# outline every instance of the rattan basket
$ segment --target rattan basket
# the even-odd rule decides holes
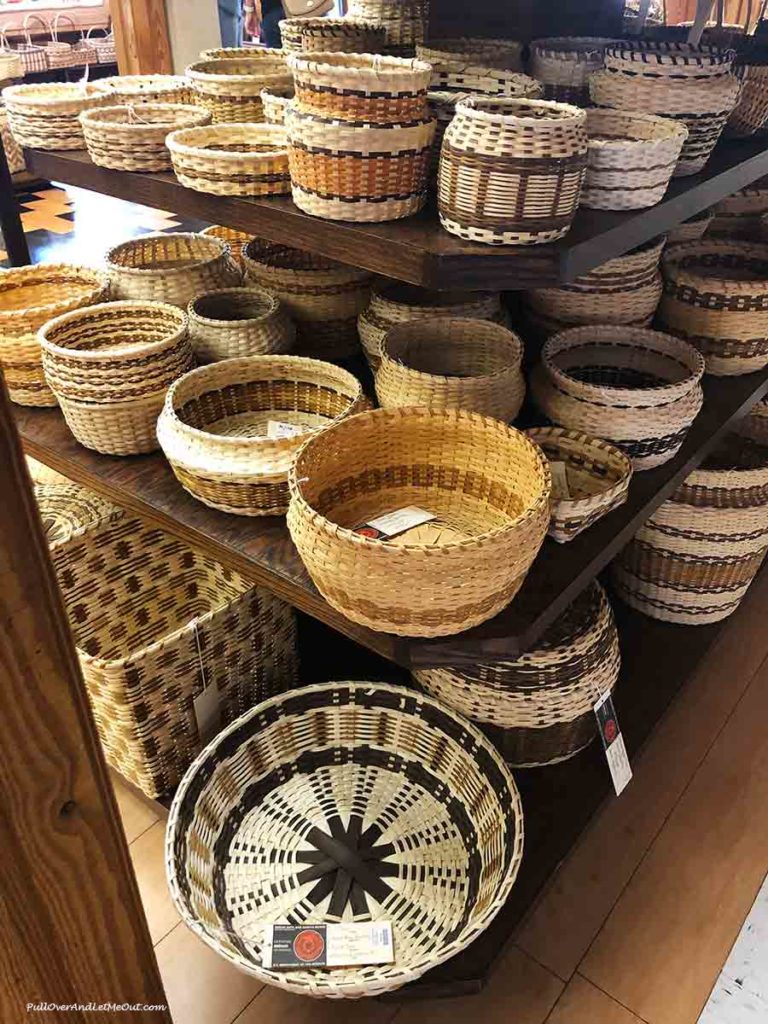
[[[282,304],[275,296],[261,288],[253,286],[233,289],[223,289],[198,295],[188,306],[190,340],[199,361],[204,363],[248,356],[287,353],[294,347],[296,331]]]
[[[536,244],[560,238],[567,233],[577,208],[587,160],[586,114],[576,107],[544,101],[471,96],[457,102],[456,115],[444,134],[438,180],[438,204],[441,223],[445,229],[465,239],[493,244]]]
[[[417,56],[434,67],[445,61],[459,60],[467,63],[486,67],[511,71],[521,71],[523,67],[522,57],[523,43],[513,39],[469,37],[458,37],[429,40],[417,46]]]
[[[182,129],[171,133],[166,140],[176,178],[187,188],[215,195],[233,195],[262,196],[286,194],[290,192],[286,131],[279,125],[232,123],[221,122],[214,125]]]
[[[545,98],[586,107],[590,105],[589,84],[590,75],[603,67],[606,47],[612,43],[611,39],[599,37],[552,37],[533,41],[530,45],[530,73],[543,84]]]
[[[624,326],[589,326],[569,329],[549,338],[542,349],[542,361],[533,373],[530,383],[535,402],[552,423],[603,438],[622,450],[630,457],[636,470],[651,469],[666,462],[676,454],[702,404],[701,380],[704,370],[704,361],[696,349],[679,339],[659,332]]]
[[[25,73],[21,57],[17,50],[11,47],[8,41],[5,31],[0,30],[0,80],[5,82],[15,79],[23,78]]]
[[[757,241],[761,239],[760,218],[768,212],[768,190],[765,179],[761,179],[749,186],[718,202],[712,209],[713,219],[708,228],[708,237],[713,238],[722,238]]]
[[[549,535],[561,543],[567,542],[588,528],[601,518],[625,502],[633,470],[629,458],[619,449],[598,438],[580,432],[557,427],[541,427],[526,431],[528,436],[541,447],[550,464],[559,464],[559,470],[553,470],[553,484]]]
[[[611,609],[602,587],[594,582],[552,625],[534,648],[515,660],[483,662],[475,666],[422,669],[414,673],[414,679],[432,695],[482,726],[506,761],[513,767],[533,767],[562,762],[576,755],[599,735],[593,707],[600,697],[614,688],[620,669],[619,638]]]
[[[280,32],[283,53],[287,56],[291,53],[300,52],[303,50],[302,32],[301,22],[303,19],[296,17],[281,19],[278,24]]]
[[[394,990],[459,953],[489,925],[509,896],[523,854],[522,805],[512,776],[489,741],[473,725],[429,697],[386,684],[337,682],[308,687],[258,706],[217,737],[190,768],[174,799],[167,830],[166,857],[171,895],[185,923],[216,952],[259,980],[303,995],[357,998]],[[271,923],[315,924],[353,920],[391,923],[395,950],[393,963],[326,970],[306,966],[288,972],[265,967],[265,943]]]
[[[296,30],[300,39],[300,51],[351,52],[367,54],[383,53],[386,40],[386,31],[383,25],[351,17],[334,18],[330,17],[312,17],[306,18],[287,19],[290,23],[297,21]]]
[[[257,356],[223,361],[192,371],[170,388],[158,426],[158,436],[164,452],[182,486],[197,499],[224,512],[250,516],[281,515],[287,511],[288,501],[287,473],[296,452],[309,434],[368,407],[359,382],[353,375],[328,363],[292,356]]]
[[[191,105],[142,103],[137,106],[131,105],[102,107],[83,112],[80,116],[87,150],[92,161],[99,166],[120,170],[145,172],[171,170],[171,160],[166,144],[166,135],[176,129],[204,125],[210,123],[210,113],[205,109]]]
[[[300,112],[291,103],[285,112],[285,125],[288,133],[291,188],[294,202],[304,212],[326,219],[362,222],[376,222],[400,219],[416,213],[426,203],[429,165],[436,122],[427,120],[406,124],[375,125],[343,123],[333,119]]]
[[[89,85],[82,83],[48,83],[28,83],[8,86],[2,90],[2,98],[5,103],[11,132],[20,146],[48,150],[75,150],[86,148],[79,116],[84,111],[103,104],[105,99]]]
[[[147,74],[145,75],[119,75],[96,80],[93,84],[94,91],[104,96],[106,102],[112,105],[135,105],[143,103],[184,105],[193,102],[190,82],[183,76],[160,74]]]
[[[404,57],[414,56],[416,46],[423,42],[429,15],[429,0],[349,0],[348,15],[357,18],[370,20],[384,26],[386,35],[386,53]]]
[[[218,238],[190,233],[158,233],[139,237],[120,244],[107,252],[107,266],[113,298],[168,302],[184,309],[195,296],[203,292],[242,284],[242,272],[230,255],[227,243]]]
[[[10,175],[18,174],[26,169],[25,157],[22,149],[12,134],[5,109],[0,99],[0,141],[4,149]]]
[[[768,65],[739,65],[735,71],[741,83],[741,90],[738,102],[732,112],[727,125],[727,134],[734,137],[747,137],[763,131],[768,125]]]
[[[292,85],[291,75],[282,57],[272,62],[249,57],[241,59],[199,60],[187,69],[186,74],[191,83],[196,102],[210,110],[214,123],[249,122],[260,122],[264,120],[261,92],[262,88],[286,88]]]
[[[669,248],[662,259],[665,289],[659,308],[659,323],[666,330],[691,343],[704,354],[708,374],[726,376],[751,373],[768,365],[768,245],[737,241],[705,240],[685,243]]]
[[[252,233],[221,225],[210,225],[199,233],[206,237],[213,237],[226,243],[230,256],[239,268],[244,272],[243,250],[247,244],[253,237]]]
[[[521,370],[523,346],[518,336],[501,325],[481,320],[442,317],[402,323],[391,327],[381,343],[381,361],[376,376],[376,393],[381,407],[423,406],[432,410],[464,409],[495,417],[506,422],[512,422],[519,412],[525,395],[525,383]]]
[[[95,525],[108,518],[114,521],[120,518],[122,511],[106,499],[79,485],[70,482],[36,481],[34,485],[35,498],[47,542],[51,549],[68,540],[77,532]]]
[[[260,94],[263,107],[263,114],[266,122],[276,124],[283,124],[286,108],[294,96],[294,90],[292,85],[287,87],[263,88]]]
[[[318,255],[260,239],[254,239],[245,247],[246,280],[268,290],[279,298],[297,326],[297,354],[320,358],[340,359],[360,351],[356,317],[368,306],[373,276],[365,271],[339,263]]]
[[[713,219],[712,210],[706,209],[689,218],[670,230],[667,237],[667,244],[672,245],[684,241],[691,241],[702,238],[706,233]]]
[[[102,745],[109,763],[150,797],[170,793],[205,742],[197,723],[193,700],[209,687],[216,688],[221,724],[228,723],[260,700],[296,685],[295,625],[293,611],[277,598],[176,539],[134,518],[120,515],[78,531],[51,552]]]
[[[245,45],[237,47],[227,47],[211,48],[201,51],[198,60],[205,61],[227,59],[249,59],[262,61],[264,67],[270,67],[274,65],[281,65],[286,68],[287,53],[284,48],[271,47],[263,48],[253,45]]]
[[[478,58],[464,57],[457,55],[446,55],[439,59],[431,59],[424,57],[432,66],[430,91],[467,93],[514,97],[540,97],[543,91],[540,83],[533,78],[515,71],[484,65]]]
[[[497,420],[464,410],[381,409],[350,418],[309,439],[299,451],[289,476],[291,497],[287,523],[302,560],[319,591],[333,607],[352,620],[373,629],[408,636],[442,636],[457,633],[492,617],[513,599],[543,541],[549,518],[550,474],[542,452],[521,433]],[[412,505],[436,518],[387,540],[364,528],[374,518]]]
[[[631,76],[687,81],[694,80],[699,81],[714,77],[722,77],[730,72],[736,54],[733,50],[710,45],[697,45],[682,41],[662,41],[650,39],[621,39],[605,47],[605,68]]]
[[[42,356],[39,341],[35,333],[17,335],[0,332],[0,367],[7,386],[10,399],[18,405],[36,407],[53,407],[58,405],[58,401],[46,382],[42,366]]]

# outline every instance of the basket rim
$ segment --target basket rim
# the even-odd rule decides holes
[[[193,232],[155,232],[124,241],[110,248],[105,257],[108,271],[139,277],[143,275],[160,275],[165,276],[186,274],[192,269],[204,266],[215,260],[226,256],[229,252],[229,246],[215,235],[203,235]],[[167,268],[161,267],[128,267],[115,262],[112,255],[133,246],[139,246],[143,243],[149,241],[174,239],[178,237],[197,241],[204,238],[204,245],[208,245],[212,250],[210,255],[191,260],[189,264],[182,267]],[[214,247],[218,250],[214,255],[213,251]]]
[[[457,379],[444,373],[427,371],[416,368],[390,353],[388,344],[402,340],[399,336],[414,331],[419,332],[429,325],[437,325],[448,333],[453,325],[473,324],[484,331],[486,335],[494,335],[488,341],[488,347],[499,351],[504,347],[510,359],[506,364],[488,372],[472,374],[462,378],[468,382],[489,381],[506,378],[510,373],[519,372],[523,360],[524,346],[519,335],[504,325],[487,319],[454,316],[456,317],[425,317],[410,321],[405,321],[391,325],[382,338],[379,352],[382,362],[398,369],[405,370],[409,375],[431,381],[452,382]],[[443,338],[437,347],[442,348],[449,339]]]
[[[45,279],[50,275],[62,272],[72,275],[93,275],[91,293],[95,295],[105,290],[108,284],[107,275],[104,271],[74,264],[58,263],[40,263],[18,268],[10,268],[0,274],[0,325],[6,320],[13,320],[21,314],[35,313],[43,316],[47,310],[54,310],[63,305],[65,309],[73,302],[80,304],[81,299],[63,298],[56,302],[49,302],[39,306],[32,306],[13,309],[2,308],[2,295],[8,282],[8,290],[15,290],[20,287],[24,287],[26,282],[22,280],[19,284],[14,284],[13,279],[17,277],[31,278],[31,283],[45,283]],[[35,282],[36,277],[42,277],[43,281]]]
[[[422,129],[426,132],[432,126],[437,124],[437,119],[428,117],[408,121],[382,124],[370,121],[360,121],[337,117],[328,117],[299,109],[295,103],[295,98],[288,101],[285,112],[286,123],[292,120],[322,124],[330,128],[349,129],[359,129],[369,134],[373,131],[385,131]]]
[[[645,148],[666,143],[681,138],[683,142],[690,135],[686,124],[656,114],[596,107],[587,109],[586,122],[589,148],[598,150],[615,149],[619,150],[640,147]],[[654,137],[645,139],[637,138],[596,139],[591,136],[592,127],[589,122],[602,119],[609,121],[613,119],[645,124],[655,129],[657,133]]]
[[[114,300],[86,306],[60,314],[47,322],[39,329],[38,336],[42,348],[53,356],[82,362],[86,364],[91,361],[102,361],[105,356],[104,350],[95,349],[73,349],[59,344],[49,339],[49,333],[69,323],[82,319],[87,319],[93,313],[134,309],[137,314],[150,308],[164,313],[177,320],[177,326],[161,338],[151,342],[146,342],[110,348],[109,356],[119,358],[126,356],[135,356],[139,353],[149,355],[161,351],[185,336],[188,326],[187,314],[176,306],[162,302],[146,300]],[[78,399],[74,399],[80,404],[104,404],[102,403],[84,403]]]
[[[716,277],[698,274],[695,269],[678,265],[678,260],[687,255],[706,254],[742,255],[748,258],[762,259],[768,264],[768,243],[758,243],[733,239],[702,238],[672,243],[662,255],[662,265],[665,275],[677,281],[683,280],[695,283],[708,291],[715,291],[719,285],[742,287],[753,285],[764,293],[768,288],[765,278],[759,278],[727,277],[727,268],[723,268],[724,273]]]
[[[280,124],[241,122],[218,122],[214,124],[183,127],[170,132],[166,138],[166,146],[173,153],[191,156],[208,156],[221,160],[240,163],[244,160],[264,160],[287,155],[288,142],[285,128]],[[228,138],[234,141],[245,136],[245,141],[257,145],[259,137],[264,137],[265,142],[274,143],[276,147],[265,151],[256,149],[232,152],[226,149],[219,149],[215,144],[211,146],[195,145],[195,141],[206,135],[213,136],[215,142],[219,136],[223,139]]]
[[[201,105],[159,102],[136,105],[128,103],[94,107],[78,115],[81,124],[86,125],[129,128],[138,132],[159,130],[166,126],[172,128],[178,124],[178,118],[192,122],[202,117],[206,118],[210,117],[209,112]],[[168,114],[170,119],[151,122],[113,120],[103,115],[114,115],[125,112],[130,119],[130,112],[138,111],[142,112],[157,111]],[[191,122],[187,127],[195,126]]]
[[[220,325],[233,323],[247,325],[258,324],[273,316],[280,310],[281,304],[279,299],[271,292],[257,285],[212,289],[198,294],[188,303],[186,312],[189,318],[204,324]],[[212,296],[224,296],[227,295],[253,296],[262,299],[267,307],[264,313],[258,316],[235,320],[221,320],[202,314],[195,308],[197,303]]]
[[[384,32],[386,27],[383,23],[370,19],[359,18],[352,16],[330,17],[295,17],[282,19],[286,21],[295,21],[301,23],[295,27],[300,27],[302,31],[307,30],[311,31],[327,27],[344,29],[349,27],[366,31]]]
[[[240,59],[226,58],[207,60],[199,60],[192,63],[185,69],[185,78],[192,82],[209,83],[230,82],[234,84],[249,83],[258,78],[265,80],[265,84],[269,84],[268,80],[272,79],[276,82],[286,79],[289,75],[288,69],[284,66],[283,71],[273,70],[265,71],[261,60],[249,57]],[[248,68],[242,69],[241,65],[252,65],[252,69]],[[205,70],[212,65],[217,65],[215,69]]]
[[[532,40],[529,45],[532,56],[557,59],[589,59],[590,56],[601,57],[607,47],[617,41],[616,37],[582,36],[567,37],[559,36],[543,37]]]
[[[289,54],[287,62],[289,69],[295,73],[323,73],[344,71],[365,77],[370,76],[385,80],[389,77],[395,77],[410,71],[425,74],[432,74],[432,65],[417,58],[406,58],[377,54],[361,54],[330,51],[310,51]]]
[[[273,242],[260,236],[255,236],[250,238],[243,250],[246,268],[249,260],[267,273],[280,274],[325,274],[336,275],[336,284],[358,283],[362,286],[368,284],[373,276],[370,272],[342,263],[318,253],[300,249],[283,242]],[[323,262],[326,266],[309,268],[274,265],[260,255],[255,256],[249,251],[255,243],[259,246],[266,245],[279,251],[286,251],[290,254],[307,255]]]
[[[586,110],[570,104],[549,100],[518,97],[484,96],[471,94],[457,101],[456,112],[477,119],[512,126],[534,126],[540,128],[548,128],[557,124],[571,122],[575,125],[586,125]],[[550,120],[512,112],[517,107],[522,108],[531,107],[551,111],[554,116]],[[483,104],[491,107],[510,108],[507,112],[481,109],[477,104]]]
[[[532,427],[524,432],[537,444],[548,440],[557,442],[559,438],[567,437],[581,444],[591,457],[600,457],[603,464],[614,463],[620,472],[620,478],[612,485],[594,494],[579,498],[552,498],[552,509],[562,513],[578,513],[582,508],[595,506],[596,501],[602,502],[608,500],[628,487],[634,473],[634,468],[629,456],[610,442],[579,430],[557,426]]]

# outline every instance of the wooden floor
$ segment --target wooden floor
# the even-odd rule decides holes
[[[695,676],[687,684],[635,763],[635,778],[620,799],[610,801],[555,878],[504,955],[486,989],[478,996],[452,1000],[398,1004],[317,1002],[288,995],[241,974],[204,946],[178,919],[167,893],[163,861],[163,823],[122,786],[116,792],[175,1024],[401,1024],[449,1024],[471,1018],[489,1024],[695,1024],[764,879],[768,862],[768,634],[768,573],[763,573]]]

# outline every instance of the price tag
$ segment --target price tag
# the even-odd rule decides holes
[[[267,424],[267,437],[270,439],[282,439],[296,436],[305,432],[306,428],[301,425],[291,424],[279,421],[269,420]]]
[[[338,967],[389,963],[395,961],[391,921],[338,923],[297,926],[278,924],[267,926],[263,955],[264,967],[275,969],[291,969],[311,967]]]
[[[435,515],[416,506],[408,506],[383,515],[364,523],[359,524],[354,530],[357,534],[375,539],[385,539],[395,536],[415,527],[436,519]]]
[[[629,762],[623,737],[620,731],[618,721],[610,692],[602,695],[594,706],[594,711],[596,715],[604,748],[616,795],[620,794],[632,778],[632,770]]]
[[[558,500],[571,499],[568,479],[566,462],[556,461],[549,464],[552,478],[552,497]]]
[[[221,712],[218,686],[214,683],[208,686],[198,696],[194,698],[193,705],[199,736],[202,743],[206,743],[221,730]]]

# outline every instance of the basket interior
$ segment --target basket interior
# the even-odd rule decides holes
[[[108,255],[110,265],[124,269],[149,270],[166,270],[191,268],[220,257],[224,250],[221,242],[213,237],[207,236],[175,234],[160,236],[147,236],[124,243],[114,248]]]
[[[482,112],[492,115],[524,119],[533,119],[550,122],[563,121],[571,121],[575,118],[573,110],[547,104],[542,101],[536,101],[528,102],[524,99],[509,99],[501,97],[483,97],[473,96],[471,105],[468,109]]]
[[[672,357],[660,352],[624,344],[595,342],[591,344],[585,343],[553,354],[551,358],[554,365],[572,379],[584,383],[622,389],[650,389],[684,381],[693,375],[690,368]]]
[[[564,438],[533,438],[541,448],[549,461],[565,463],[569,492],[572,500],[577,500],[599,494],[613,487],[622,480],[626,471],[625,466],[611,456],[609,452]]]
[[[262,77],[272,74],[286,76],[287,72],[285,62],[283,58],[267,59],[239,58],[223,58],[197,62],[192,67],[192,72],[223,77],[244,76]]]
[[[66,269],[44,271],[33,279],[20,280],[15,278],[13,274],[0,274],[0,313],[6,311],[29,310],[86,297],[101,286],[96,274],[92,280],[84,280],[81,276],[67,273]]]
[[[122,308],[111,304],[106,307],[88,307],[62,322],[48,328],[45,333],[46,339],[49,343],[68,350],[105,352],[126,351],[164,341],[181,331],[184,323],[183,316],[174,314],[173,309],[158,309],[148,305],[141,308]]]
[[[404,283],[399,283],[387,286],[377,292],[378,296],[389,302],[407,307],[445,309],[473,304],[492,297],[489,292],[435,291]]]
[[[503,327],[476,321],[464,323],[444,319],[440,321],[421,320],[393,328],[385,338],[382,350],[391,359],[410,369],[427,374],[458,378],[486,377],[515,367],[520,361],[520,350]]]
[[[266,292],[254,290],[225,291],[209,293],[196,297],[192,304],[192,312],[203,319],[222,322],[232,322],[262,320],[274,313],[278,307],[276,300]]]

